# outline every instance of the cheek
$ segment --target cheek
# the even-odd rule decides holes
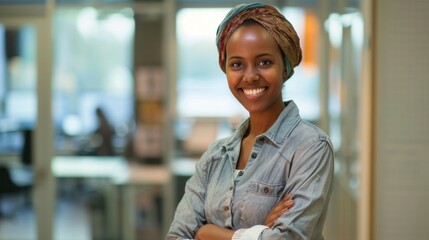
[[[239,98],[239,93],[237,91],[237,85],[238,85],[240,80],[239,76],[236,75],[238,74],[228,74],[227,77],[227,81],[229,89],[233,96],[237,99]]]
[[[227,80],[228,84],[228,85],[230,88],[234,88],[234,86],[238,84],[239,80],[239,75],[237,73],[233,72],[227,72],[226,75]]]
[[[236,97],[237,97],[237,93],[236,84],[234,82],[228,81],[228,85],[229,89],[233,96],[234,95]]]
[[[267,79],[272,85],[276,85],[281,86],[283,85],[283,71],[269,71],[265,73],[265,79]]]

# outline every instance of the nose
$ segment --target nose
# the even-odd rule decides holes
[[[248,66],[245,71],[244,75],[243,80],[249,82],[253,82],[259,80],[260,76],[258,71],[256,67],[252,66]]]

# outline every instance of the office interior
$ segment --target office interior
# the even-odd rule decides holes
[[[229,9],[239,3],[252,1],[202,0],[0,0],[0,239],[74,239],[163,239],[173,217],[175,207],[183,194],[185,181],[193,174],[195,163],[210,143],[229,134],[248,116],[229,92],[224,75],[217,65],[217,51],[214,40],[216,28]],[[275,0],[261,1],[277,6],[295,27],[301,39],[304,59],[284,88],[284,100],[293,99],[299,107],[302,117],[323,129],[330,135],[335,151],[335,184],[324,229],[325,239],[342,240],[425,239],[427,235],[429,168],[428,96],[426,92],[429,87],[427,62],[429,50],[426,43],[429,1],[413,0]]]

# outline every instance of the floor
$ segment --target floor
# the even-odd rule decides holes
[[[78,199],[62,198],[57,200],[56,214],[55,218],[54,237],[55,240],[86,240],[93,239],[91,229],[91,217],[89,212],[83,199]],[[34,212],[31,204],[22,200],[22,196],[6,196],[2,198],[2,215],[0,218],[0,240],[31,240],[36,239],[36,229]]]
[[[106,240],[106,218],[103,211],[104,208],[103,197],[97,190],[97,184],[88,184],[88,182],[69,182],[60,182],[61,189],[57,191],[57,198],[54,228],[54,240]],[[13,195],[3,195],[0,199],[0,240],[36,240],[36,233],[35,216],[29,195],[21,194],[15,194]],[[147,211],[147,201],[146,194],[137,194],[135,203],[137,204],[135,233],[135,239],[154,240],[162,239],[160,231],[160,226],[154,221],[149,213],[154,211]],[[158,207],[161,200],[156,200]],[[154,206],[150,205],[152,210]]]

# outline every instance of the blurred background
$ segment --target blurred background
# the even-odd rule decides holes
[[[246,112],[230,94],[224,74],[218,67],[215,40],[216,28],[231,7],[246,1],[208,0],[0,0],[0,240],[163,239],[172,219],[176,205],[183,195],[185,181],[193,174],[195,164],[210,143],[231,133],[247,117]],[[284,99],[296,101],[303,118],[319,126],[330,135],[335,149],[335,185],[324,230],[325,240],[426,239],[428,211],[426,204],[429,200],[429,127],[428,95],[429,83],[427,31],[429,0],[273,0],[261,1],[277,6],[294,26],[300,36],[304,59],[284,88]]]

